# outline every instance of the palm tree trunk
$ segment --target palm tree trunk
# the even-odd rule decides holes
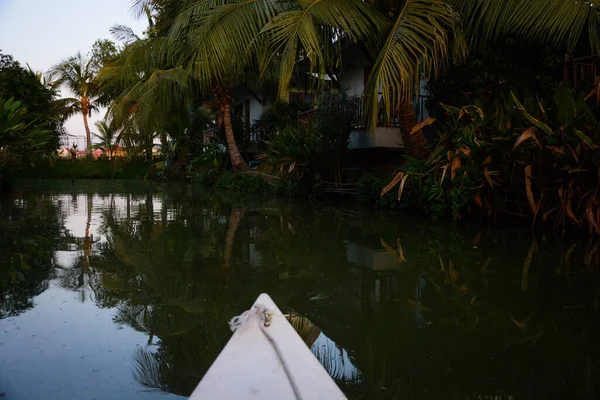
[[[82,106],[82,110],[84,125],[86,133],[86,153],[91,154],[92,143],[91,142],[91,134],[90,129],[88,123],[89,103],[87,98],[83,97],[81,100]]]
[[[426,139],[421,130],[411,134],[412,129],[417,125],[417,119],[413,103],[409,99],[401,103],[398,108],[398,114],[399,122],[403,144],[407,154],[413,157],[420,158],[427,158],[429,155],[428,144]]]
[[[224,254],[223,263],[223,269],[228,270],[231,265],[231,259],[233,247],[233,241],[241,219],[242,219],[245,213],[245,209],[233,208],[231,212],[229,220],[229,225],[226,237]]]
[[[93,194],[87,193],[87,202],[86,206],[87,210],[87,218],[85,228],[85,233],[83,243],[83,249],[84,257],[82,265],[82,276],[89,271],[91,252],[92,254],[92,239],[90,235],[90,230],[92,218],[93,198]]]
[[[223,121],[227,144],[230,157],[232,164],[234,170],[239,171],[245,171],[249,169],[238,148],[234,138],[231,116],[231,102],[226,103],[221,105],[220,110],[223,117]]]
[[[234,138],[231,116],[231,105],[232,103],[231,88],[219,85],[213,89],[215,104],[218,108],[220,113],[219,118],[219,127],[222,122],[224,127],[228,149],[233,169],[237,171],[247,171],[249,169],[238,148]]]
[[[90,129],[88,124],[88,120],[87,113],[83,113],[83,117],[84,125],[86,132],[86,152],[91,155],[91,146],[92,148],[91,139],[91,134]]]

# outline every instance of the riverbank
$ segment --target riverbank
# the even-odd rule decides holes
[[[16,179],[144,179],[147,175],[152,165],[152,162],[140,161],[126,161],[117,159],[113,160],[90,160],[86,159],[70,160],[64,160],[60,159],[51,163],[47,161],[40,161],[34,165],[30,165],[18,167],[6,171],[6,180],[9,181]]]
[[[328,182],[308,173],[300,179],[288,179],[274,175],[270,171],[236,172],[216,168],[183,172],[180,166],[165,167],[165,161],[86,160],[78,160],[58,160],[54,163],[38,164],[9,171],[3,175],[8,187],[17,180],[26,179],[42,180],[63,179],[75,180],[90,179],[117,179],[160,182],[182,183],[218,192],[218,196],[261,199],[270,198],[302,198],[333,203],[360,203],[374,210],[399,214],[421,214],[432,219],[456,219],[482,222],[489,225],[500,223],[506,226],[519,226],[525,229],[560,230],[559,234],[584,231],[582,224],[578,225],[561,214],[561,219],[551,218],[547,215],[532,215],[519,209],[519,213],[499,208],[468,206],[467,212],[457,214],[457,205],[466,209],[463,197],[471,195],[469,189],[457,183],[451,191],[440,190],[439,185],[424,175],[408,172],[411,166],[401,168],[414,177],[405,180],[406,186],[402,181],[402,176],[396,175],[397,188],[382,193],[394,179],[396,171],[384,170],[367,172],[358,169],[340,183]]]

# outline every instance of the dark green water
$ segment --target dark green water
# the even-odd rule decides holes
[[[350,399],[501,399],[598,398],[600,394],[600,274],[600,241],[587,239],[559,239],[523,231],[480,229],[424,219],[375,214],[365,210],[295,202],[246,202],[239,199],[221,200],[182,188],[159,188],[131,182],[48,182],[43,185],[26,185],[0,200],[0,388],[6,399],[173,399],[189,395],[230,337],[227,320],[250,307],[260,292],[268,292],[282,310],[302,316],[296,325],[312,350]]]

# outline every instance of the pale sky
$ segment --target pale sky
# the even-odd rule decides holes
[[[4,54],[10,54],[25,67],[27,62],[35,71],[46,71],[54,64],[80,51],[87,54],[96,39],[105,38],[112,39],[108,28],[116,24],[128,25],[140,36],[148,24],[145,19],[137,20],[129,10],[131,0],[0,0],[0,48]],[[84,138],[85,132],[81,115],[68,120],[65,126],[70,133]],[[94,132],[93,122],[103,118],[104,111],[94,114],[90,122],[90,126]],[[80,148],[84,143],[79,139]]]

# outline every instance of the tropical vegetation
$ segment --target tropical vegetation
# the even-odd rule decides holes
[[[31,164],[46,158],[54,152],[58,144],[59,137],[63,134],[61,116],[56,103],[56,93],[50,85],[44,85],[33,71],[22,67],[20,63],[14,60],[12,56],[0,53],[0,188],[8,167],[16,165]]]
[[[251,172],[247,148],[260,147],[258,170],[270,184],[274,179],[295,185],[299,182],[317,192],[331,183],[341,193],[356,193],[357,174],[341,172],[353,161],[347,151],[348,138],[359,116],[370,131],[382,120],[398,124],[407,157],[394,163],[399,169],[392,175],[393,181],[375,185],[385,195],[398,184],[399,193],[389,205],[416,206],[432,214],[462,218],[472,214],[497,215],[498,210],[532,219],[565,220],[600,232],[591,218],[596,197],[582,194],[573,197],[568,193],[592,190],[593,180],[581,176],[594,168],[596,136],[587,126],[596,120],[594,97],[587,94],[599,85],[595,82],[573,76],[570,87],[561,60],[599,52],[599,13],[593,3],[552,0],[503,1],[429,0],[188,0],[134,0],[131,10],[149,23],[142,37],[126,26],[115,26],[110,30],[116,42],[98,40],[87,55],[77,54],[53,66],[46,77],[49,92],[60,88],[73,95],[54,102],[61,121],[74,114],[81,114],[86,132],[86,150],[101,147],[111,156],[116,145],[124,148],[130,161],[144,157],[151,168],[148,177],[197,179],[214,183],[226,167],[225,154],[233,171]],[[348,98],[338,89],[337,78],[343,73],[347,48],[361,48],[371,61],[361,102]],[[246,121],[235,109],[235,93],[240,87],[278,101],[256,121]],[[414,101],[424,89],[429,93],[429,118],[419,124]],[[109,106],[105,121],[98,125],[99,132],[93,136],[86,119],[101,105]],[[314,103],[306,104],[289,99],[290,88],[298,86],[314,94]],[[576,183],[559,178],[546,181],[540,177],[559,175],[562,167],[578,178]],[[160,141],[160,160],[153,162],[156,141]],[[537,155],[524,149],[533,137]],[[532,107],[532,99],[538,99],[539,108]],[[572,157],[568,161],[557,149]]]
[[[91,153],[92,148],[91,133],[88,121],[94,111],[98,111],[98,105],[97,101],[100,96],[100,90],[95,78],[92,66],[92,60],[87,58],[78,52],[75,56],[71,57],[52,67],[49,73],[50,78],[67,88],[74,97],[63,99],[64,103],[64,113],[66,118],[76,114],[81,114],[86,134],[86,152]]]
[[[94,147],[98,149],[104,150],[109,159],[113,158],[114,155],[118,148],[119,139],[117,131],[115,127],[105,121],[96,121],[95,126],[99,133],[91,133],[97,140]]]

